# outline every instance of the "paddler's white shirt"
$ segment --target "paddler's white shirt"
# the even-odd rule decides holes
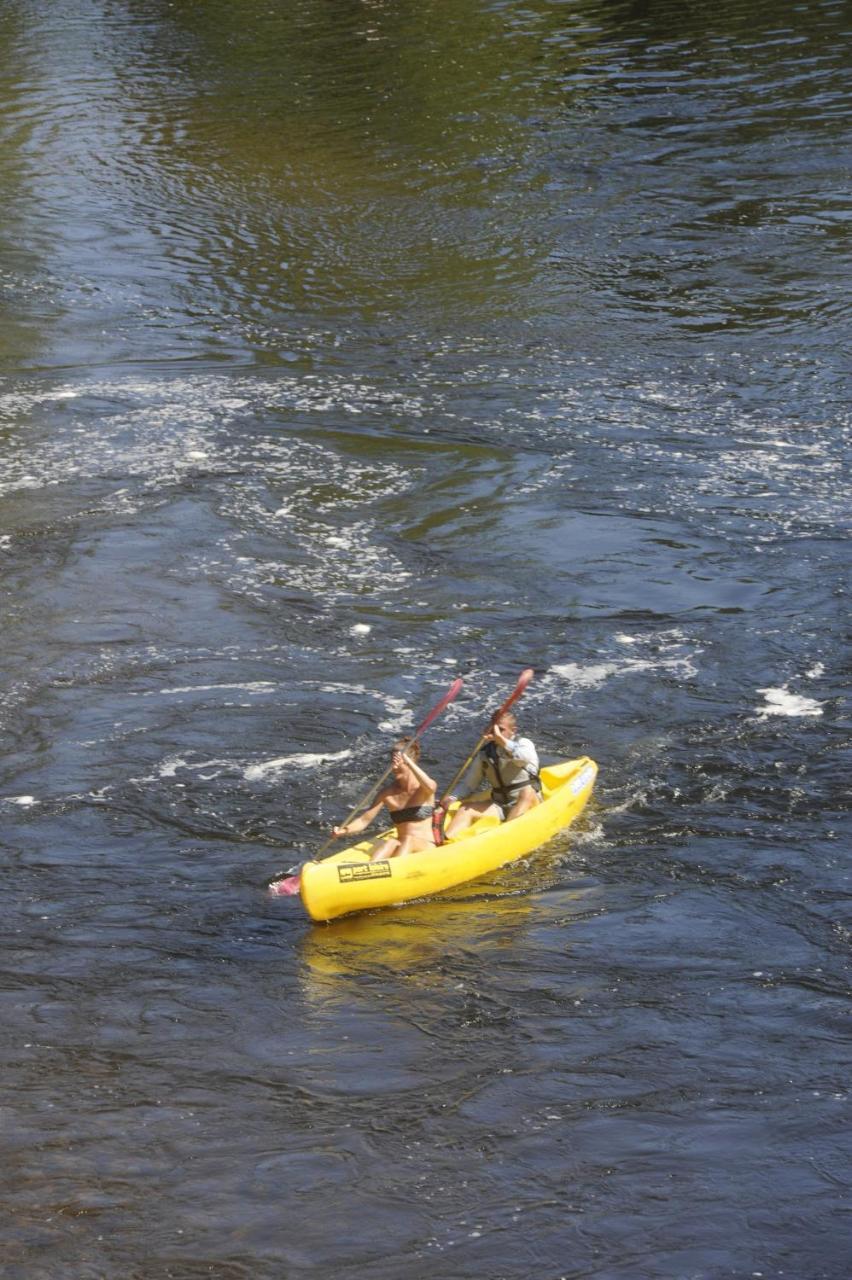
[[[528,783],[528,772],[535,774],[539,771],[539,760],[536,750],[531,740],[522,736],[508,740],[505,748],[497,746],[502,782],[495,776],[493,767],[480,750],[467,776],[467,789],[460,798],[464,799],[481,789],[484,781],[489,787],[502,786],[510,789],[515,785]]]

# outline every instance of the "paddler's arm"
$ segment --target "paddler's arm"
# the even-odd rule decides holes
[[[435,794],[437,790],[437,783],[421,768],[419,764],[410,757],[404,751],[400,753],[402,758],[406,765],[416,778],[423,788],[430,792],[431,796]]]
[[[332,833],[335,838],[359,834],[375,819],[382,807],[388,789],[384,789],[378,796],[373,805],[356,818],[342,826],[336,826],[332,829]]]

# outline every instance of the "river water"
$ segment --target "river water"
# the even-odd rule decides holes
[[[0,825],[5,891],[1,968],[3,1280],[259,1280],[332,1275],[360,1280],[518,1280],[848,1276],[848,723],[842,702],[848,561],[849,7],[836,0],[564,0],[204,0],[5,0],[0,7],[0,568],[3,580]],[[424,740],[426,764],[445,782],[524,666],[538,672],[518,710],[546,760],[588,753],[601,765],[595,800],[580,823],[528,862],[434,902],[312,927],[295,900],[267,899],[266,879],[311,852],[384,766],[386,747],[462,674],[465,691]]]

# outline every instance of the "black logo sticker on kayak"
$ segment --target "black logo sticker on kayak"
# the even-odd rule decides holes
[[[359,881],[391,877],[392,871],[390,864],[386,859],[375,862],[344,865],[339,866],[338,871],[340,883],[349,883]]]

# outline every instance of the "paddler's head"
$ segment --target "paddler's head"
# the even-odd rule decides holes
[[[395,777],[404,776],[407,770],[407,765],[401,754],[404,753],[412,761],[418,761],[420,756],[420,741],[402,738],[395,743],[392,750],[392,766]]]
[[[512,738],[517,730],[517,722],[514,716],[511,712],[503,712],[499,710],[491,715],[490,726],[491,729],[497,728],[505,738]]]

